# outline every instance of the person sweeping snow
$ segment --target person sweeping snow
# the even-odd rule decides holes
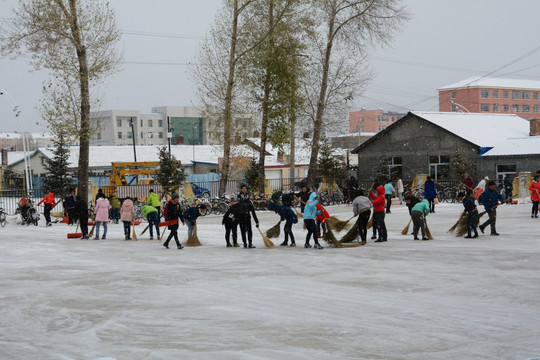
[[[295,239],[292,230],[292,225],[298,223],[298,219],[294,211],[290,207],[283,205],[279,205],[271,201],[268,206],[268,210],[274,211],[281,217],[281,221],[285,220],[284,232],[285,236],[284,241],[279,246],[287,246],[290,237],[291,242],[290,246],[296,246]]]
[[[316,206],[318,202],[317,200],[317,194],[313,191],[305,205],[303,214],[304,222],[305,226],[308,231],[304,247],[307,248],[311,248],[310,241],[310,237],[313,236],[314,244],[314,249],[323,249],[323,247],[319,244],[317,235],[317,231],[315,221],[315,216],[322,212],[318,211],[317,210]]]
[[[419,240],[418,232],[420,228],[422,235],[422,240],[429,240],[427,236],[426,237],[425,218],[430,214],[430,204],[426,198],[418,203],[413,207],[411,211],[411,215],[413,223],[413,230],[414,240]]]

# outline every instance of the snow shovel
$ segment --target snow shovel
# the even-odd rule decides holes
[[[68,239],[73,238],[82,238],[83,234],[78,232],[79,224],[79,223],[77,220],[77,225],[75,233],[68,233],[67,236]]]

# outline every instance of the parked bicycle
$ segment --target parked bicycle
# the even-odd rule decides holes
[[[0,226],[4,228],[7,222],[7,214],[3,206],[0,206]]]

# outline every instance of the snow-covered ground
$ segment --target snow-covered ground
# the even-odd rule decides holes
[[[390,240],[386,243],[368,242],[367,246],[345,249],[326,248],[322,250],[284,247],[265,248],[258,232],[253,234],[258,249],[225,248],[220,216],[208,216],[200,219],[198,233],[203,247],[165,250],[157,240],[150,241],[147,234],[134,241],[123,241],[122,225],[110,225],[107,241],[67,239],[66,234],[75,230],[65,224],[31,227],[10,223],[0,230],[0,359],[415,359],[540,359],[540,219],[530,219],[530,204],[499,207],[497,228],[501,236],[482,235],[477,239],[456,238],[446,232],[458,218],[463,206],[443,204],[427,219],[435,241],[413,241],[412,236],[399,234],[409,219],[405,206],[394,206],[386,221]],[[267,229],[279,221],[276,213],[260,212],[261,228]],[[331,214],[343,219],[351,217],[350,206],[328,207]],[[298,244],[302,245],[305,232],[299,223],[293,228]],[[184,241],[187,231],[185,227],[180,230]]]

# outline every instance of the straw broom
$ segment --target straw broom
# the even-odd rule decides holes
[[[450,233],[454,232],[455,230],[458,226],[465,215],[465,212],[462,212],[462,213],[458,220],[448,231]]]
[[[353,216],[346,221],[343,221],[338,219],[334,216],[331,216],[327,221],[329,227],[332,227],[336,232],[340,232],[341,231],[348,226],[348,223],[355,217]]]
[[[150,225],[149,223],[143,230],[140,234],[139,236],[141,236],[146,232]]]
[[[279,222],[268,230],[266,232],[266,236],[269,238],[278,238],[280,235],[280,229],[281,219]]]
[[[267,247],[274,247],[274,243],[269,239],[265,236],[260,228],[257,228],[259,231],[263,239],[264,245]]]
[[[202,245],[199,240],[197,234],[197,226],[196,224],[193,228],[193,232],[191,236],[188,239],[185,244],[185,246],[193,247]]]
[[[298,218],[303,218],[303,214],[299,212],[295,207],[294,209],[296,214]]]
[[[342,243],[350,243],[354,241],[358,238],[359,233],[358,228],[357,226],[353,226],[342,238],[340,241]]]
[[[335,235],[334,234],[330,228],[328,228],[326,234],[323,238],[323,240],[327,242],[329,244],[333,245],[337,248],[344,248],[357,247],[361,245],[359,243],[353,244],[349,244],[345,245],[336,239]]]
[[[412,221],[412,217],[411,217],[407,225],[406,226],[401,232],[402,235],[407,235],[409,230],[410,225]]]
[[[132,228],[132,238],[137,241],[138,241],[137,235],[136,234],[134,222],[131,222]]]
[[[429,240],[433,240],[433,238],[430,231],[428,227],[427,221],[428,220],[424,219],[425,225],[425,229],[426,235]]]

